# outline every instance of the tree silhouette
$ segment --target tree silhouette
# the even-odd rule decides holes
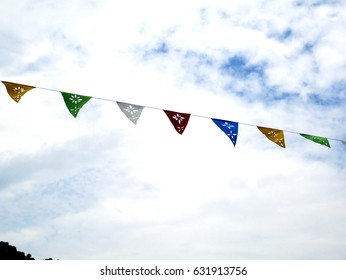
[[[31,254],[27,254],[27,255],[23,252],[19,251],[18,252],[16,247],[9,244],[8,242],[0,241],[0,260],[34,260],[34,258],[32,258]]]

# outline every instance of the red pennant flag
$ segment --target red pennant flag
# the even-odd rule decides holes
[[[190,116],[190,114],[176,112],[165,110],[164,111],[170,120],[176,131],[180,134],[182,134],[184,131],[188,123]]]

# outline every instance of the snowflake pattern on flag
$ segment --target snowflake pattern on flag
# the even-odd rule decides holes
[[[83,99],[79,96],[75,94],[71,95],[73,96],[70,96],[69,100],[74,104],[76,104],[80,103]]]
[[[91,98],[92,97],[88,96],[74,94],[63,92],[61,92],[62,95],[66,105],[71,114],[76,118],[80,110]]]
[[[21,98],[24,94],[30,90],[36,88],[34,87],[25,85],[2,81],[6,88],[8,93],[13,100],[17,102],[19,102]]]
[[[189,121],[190,115],[190,114],[176,112],[172,111],[164,110],[165,113],[171,122],[175,129],[179,134],[183,134]]]
[[[283,138],[280,134],[280,131],[269,131],[267,134],[269,138],[270,139],[277,144],[283,147],[284,147],[284,136]]]
[[[19,101],[21,97],[25,94],[25,89],[21,87],[17,86],[19,87],[14,87],[13,91],[14,91],[16,95],[15,97],[16,101]]]
[[[235,147],[237,139],[238,133],[238,126],[239,126],[237,122],[228,121],[224,120],[216,119],[212,119],[213,122],[227,135],[232,142]]]
[[[285,144],[284,134],[283,130],[274,129],[270,128],[262,127],[258,126],[257,128],[270,140],[280,146],[284,148],[286,147]]]
[[[138,119],[139,119],[144,108],[145,107],[141,106],[125,103],[121,102],[117,102],[118,105],[121,110],[129,120],[133,122],[135,124],[137,124]]]
[[[178,121],[178,122],[180,125],[181,121],[182,123],[185,118],[179,114],[178,113],[171,118],[176,119],[174,120]]]

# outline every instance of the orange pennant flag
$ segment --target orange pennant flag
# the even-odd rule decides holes
[[[30,90],[36,88],[31,86],[20,84],[14,83],[2,81],[6,88],[8,93],[13,100],[17,102],[19,102],[19,101],[24,94]]]
[[[281,130],[270,128],[262,127],[258,126],[257,128],[270,140],[280,146],[284,148],[286,148],[285,143],[284,134],[283,130]]]

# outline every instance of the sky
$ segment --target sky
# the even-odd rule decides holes
[[[333,139],[346,140],[346,33],[346,0],[324,1],[283,0],[275,1],[245,0],[241,1],[211,0],[193,1],[29,0],[1,0],[0,5],[0,80],[41,87],[27,92],[17,104],[10,98],[4,85],[0,83],[0,238],[37,259],[163,259],[254,259],[346,259],[346,145]],[[115,102],[92,98],[80,111],[76,119],[70,114],[59,91],[79,94],[146,106],[136,125],[127,119]],[[193,114],[183,134],[178,134],[162,109]],[[240,123],[236,146],[209,118],[216,118]],[[255,126],[275,128],[285,131],[286,150],[268,140]],[[330,148],[305,139],[298,132],[330,138]]]

